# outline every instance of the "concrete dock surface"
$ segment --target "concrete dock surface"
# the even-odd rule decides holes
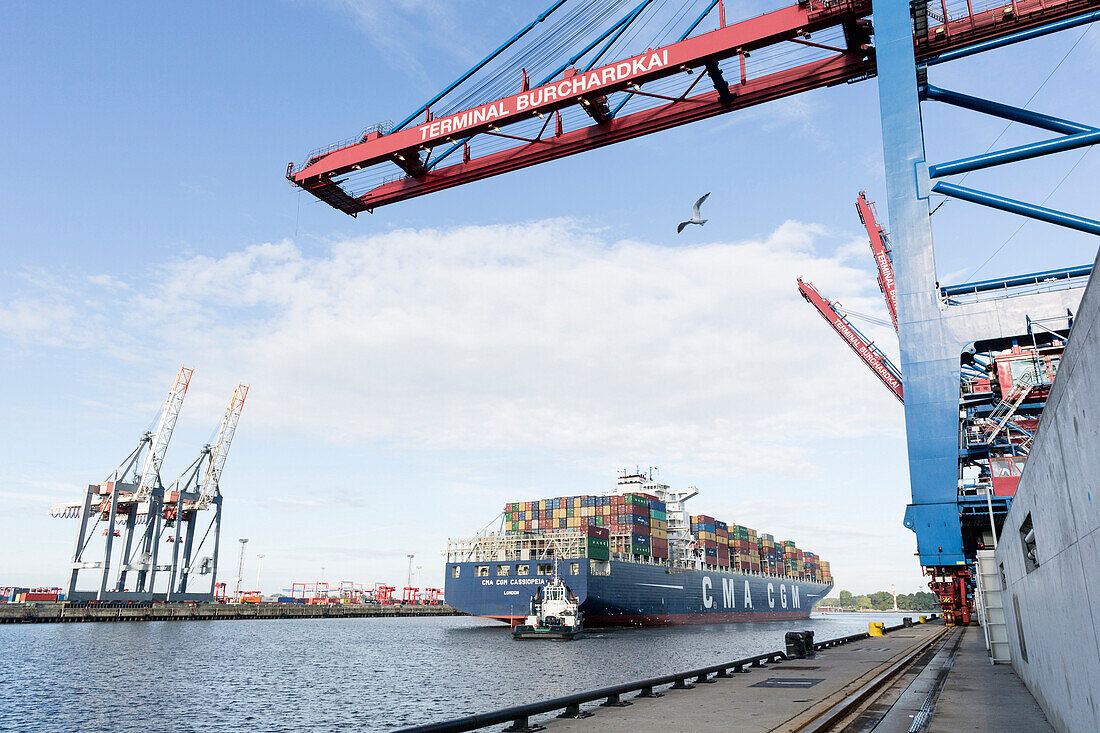
[[[905,732],[912,731],[1019,731],[1040,732],[1052,730],[1038,705],[1010,667],[989,665],[981,627],[947,629],[939,621],[896,630],[883,637],[873,637],[820,651],[814,657],[784,661],[681,690],[663,688],[661,698],[623,697],[633,703],[625,707],[585,707],[595,715],[584,719],[539,719],[552,733],[599,730],[603,732],[733,730],[755,733],[810,730]],[[839,707],[889,670],[896,672],[844,715],[836,713]]]
[[[982,628],[975,626],[963,628],[961,643],[952,668],[948,673],[933,716],[930,731],[944,733],[962,731],[1026,731],[1030,733],[1042,733],[1053,730],[1036,701],[1009,665],[992,665],[988,661]]]

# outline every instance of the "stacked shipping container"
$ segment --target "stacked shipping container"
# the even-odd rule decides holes
[[[584,495],[505,504],[505,527],[507,531],[537,533],[554,529],[576,529],[587,528],[589,556],[594,559],[608,559],[610,552],[662,559],[668,558],[666,505],[655,497],[644,494],[632,493],[612,496],[594,496]]]
[[[665,559],[669,557],[666,505],[654,496],[638,492],[622,495],[600,496],[583,495],[505,504],[505,530],[515,533],[537,533],[560,529],[584,529],[587,535],[588,558],[607,560],[610,553]],[[754,572],[760,572],[828,583],[832,582],[829,564],[816,556],[796,547],[793,541],[777,542],[771,534],[758,535],[756,530],[742,525],[728,524],[707,515],[692,515],[690,519],[690,528],[707,566]]]
[[[707,515],[693,515],[691,519],[691,531],[707,565],[744,571],[760,572],[828,583],[832,582],[829,564],[821,560],[813,553],[806,552],[796,547],[793,541],[777,543],[771,534],[758,535],[757,530],[741,525],[724,523]]]
[[[41,587],[37,588],[17,587],[0,587],[0,603],[47,602],[63,601],[65,596],[58,587]]]

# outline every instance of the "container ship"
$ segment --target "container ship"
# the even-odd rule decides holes
[[[613,492],[603,495],[581,495],[506,504],[498,531],[447,541],[444,595],[453,607],[463,612],[515,624],[523,620],[535,591],[559,573],[578,600],[588,626],[670,625],[765,620],[804,619],[833,586],[829,563],[787,541],[780,541],[745,526],[723,522],[706,515],[688,515],[685,504],[699,493],[694,487],[676,491],[654,479],[651,473],[622,473]]]

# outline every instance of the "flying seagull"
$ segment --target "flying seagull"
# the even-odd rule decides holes
[[[687,225],[692,224],[704,225],[709,220],[701,218],[701,206],[711,193],[709,192],[696,201],[693,207],[693,215],[692,219],[680,223],[677,229],[677,233],[681,233]]]

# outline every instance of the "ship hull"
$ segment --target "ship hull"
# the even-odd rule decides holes
[[[619,561],[600,563],[581,558],[559,560],[558,571],[579,601],[588,626],[646,626],[807,619],[814,605],[828,594],[833,585],[797,579],[713,569],[697,570],[672,570],[660,565]],[[537,562],[498,562],[447,563],[445,593],[448,604],[462,612],[513,623],[521,622],[536,589],[550,580],[553,566]]]

